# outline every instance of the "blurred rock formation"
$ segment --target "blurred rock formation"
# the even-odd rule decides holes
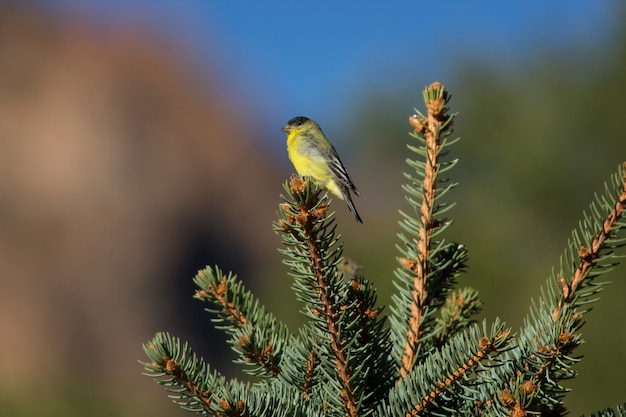
[[[137,30],[105,35],[89,30],[89,22],[65,21],[30,8],[0,5],[0,326],[3,341],[0,345],[0,366],[3,382],[24,383],[45,373],[68,374],[85,370],[107,376],[140,375],[141,369],[135,361],[143,358],[140,345],[159,330],[178,331],[173,325],[187,304],[200,311],[203,305],[191,299],[195,270],[213,262],[228,267],[262,263],[267,253],[275,253],[275,245],[259,245],[257,239],[272,239],[271,224],[283,179],[255,143],[255,117],[236,103],[213,76],[197,77],[205,69],[192,68],[184,55]],[[242,236],[255,237],[257,241],[241,240]],[[205,320],[197,326],[208,330]]]

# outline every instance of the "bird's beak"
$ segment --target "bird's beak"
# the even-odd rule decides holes
[[[292,129],[287,125],[285,126],[281,129],[281,131],[289,133],[288,132]]]

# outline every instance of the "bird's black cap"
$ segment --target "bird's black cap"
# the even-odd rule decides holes
[[[299,117],[295,117],[289,120],[287,123],[288,126],[299,126],[303,124],[310,119],[306,118],[308,117],[301,116],[297,116]]]

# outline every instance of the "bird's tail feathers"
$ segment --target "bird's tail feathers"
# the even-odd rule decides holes
[[[364,223],[363,222],[360,216],[357,211],[355,206],[351,198],[349,191],[346,189],[342,194],[350,212],[354,215],[355,219],[360,223]]]

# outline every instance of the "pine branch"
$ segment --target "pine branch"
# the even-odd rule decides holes
[[[588,246],[581,245],[579,252],[580,261],[574,273],[569,282],[562,276],[559,277],[562,289],[562,295],[557,303],[557,307],[554,312],[555,320],[562,314],[567,305],[573,305],[577,307],[581,305],[578,301],[578,297],[585,297],[579,293],[585,284],[584,279],[588,277],[592,269],[596,266],[597,262],[606,258],[613,254],[614,249],[625,244],[625,240],[619,240],[615,238],[620,229],[626,227],[621,221],[626,205],[626,162],[621,170],[622,175],[621,192],[618,197],[602,226]],[[591,204],[591,210],[596,220],[600,220],[601,215],[600,211],[610,205],[606,199],[597,201],[599,206]],[[581,233],[585,233],[596,225],[593,218],[585,216],[585,220],[581,227]],[[613,179],[617,190],[620,184],[617,179]],[[603,254],[602,251],[609,251],[609,254]],[[579,240],[577,235],[574,240]],[[607,187],[607,194],[610,193]]]
[[[443,415],[467,414],[467,408],[474,405],[478,398],[477,392],[478,380],[476,376],[483,372],[483,366],[498,366],[497,356],[509,349],[511,334],[502,323],[496,322],[489,331],[485,322],[482,329],[476,325],[452,338],[449,343],[440,350],[430,355],[418,365],[390,391],[387,402],[378,411],[378,416],[398,416]],[[466,401],[466,406],[460,405]]]
[[[626,163],[612,179],[612,186],[606,186],[606,195],[602,198],[596,197],[597,202],[590,205],[591,216],[586,214],[578,230],[574,230],[568,249],[563,256],[559,273],[551,276],[539,303],[534,303],[531,312],[520,335],[520,350],[512,352],[512,360],[516,362],[518,371],[508,382],[508,387],[501,391],[499,411],[513,414],[527,412],[538,412],[548,415],[565,415],[567,412],[561,400],[568,389],[561,385],[561,381],[574,377],[576,373],[572,367],[580,359],[571,355],[582,342],[581,329],[584,323],[583,315],[590,310],[588,306],[605,284],[596,282],[596,278],[610,270],[616,263],[615,249],[625,245],[626,241],[617,234],[626,227],[623,217],[626,206]]]
[[[422,161],[407,160],[408,165],[415,169],[417,176],[404,174],[412,183],[403,187],[408,194],[407,199],[415,211],[415,217],[402,213],[404,219],[400,224],[410,237],[399,235],[405,247],[400,248],[402,255],[399,260],[401,266],[396,272],[399,294],[394,299],[396,306],[391,317],[395,345],[394,350],[398,356],[400,376],[405,377],[428,350],[431,345],[423,342],[435,329],[434,315],[444,302],[446,293],[454,282],[454,278],[464,269],[464,261],[458,262],[452,266],[450,262],[455,251],[462,251],[466,260],[466,250],[460,245],[434,241],[434,237],[446,229],[451,222],[441,216],[454,205],[440,202],[441,197],[457,185],[439,177],[455,165],[456,161],[444,162],[443,158],[447,152],[446,148],[457,141],[447,141],[452,131],[452,124],[455,114],[449,115],[447,107],[450,97],[446,89],[438,82],[425,89],[424,99],[427,110],[427,117],[418,112],[408,120],[415,130],[412,136],[421,141],[421,147],[408,146],[424,160]]]
[[[303,387],[303,396],[311,398],[312,386],[321,378],[325,380],[325,404],[329,409],[349,416],[366,415],[373,412],[374,406],[386,390],[386,385],[392,380],[389,363],[390,344],[387,330],[375,304],[376,298],[371,284],[347,270],[342,257],[342,248],[334,234],[333,214],[327,215],[326,196],[320,197],[320,193],[311,182],[294,177],[286,188],[291,198],[281,205],[280,219],[276,226],[287,247],[283,252],[287,257],[286,263],[291,267],[295,290],[304,305],[303,313],[312,320],[305,328],[301,337],[311,346],[299,352],[302,363],[289,365],[291,375],[297,376],[289,381]],[[341,263],[344,272],[340,273],[338,267]]]
[[[475,322],[472,318],[480,311],[482,303],[478,297],[478,293],[474,288],[467,287],[462,289],[453,291],[449,293],[444,304],[441,309],[441,315],[436,319],[438,330],[435,336],[437,340],[433,343],[437,347],[441,347],[453,336]]]
[[[339,297],[336,266],[341,256],[341,248],[334,250],[330,249],[336,241],[332,232],[326,233],[330,226],[324,217],[328,208],[319,197],[320,191],[313,191],[314,187],[310,180],[304,181],[298,177],[292,177],[288,190],[295,199],[295,204],[284,203],[281,207],[282,220],[278,224],[285,239],[285,244],[294,246],[288,254],[297,262],[288,263],[295,268],[294,274],[296,278],[300,278],[300,288],[296,288],[308,302],[308,317],[312,314],[317,322],[321,322],[325,329],[324,336],[329,339],[330,355],[333,359],[340,389],[339,395],[347,416],[357,417],[357,400],[352,381],[352,375],[349,367],[345,342],[339,331],[339,310],[334,298]]]
[[[165,333],[159,333],[143,348],[151,362],[142,363],[147,371],[145,375],[152,377],[170,393],[170,398],[184,410],[215,417],[232,417],[290,416],[306,417],[310,411],[322,411],[314,404],[302,403],[299,392],[292,387],[276,382],[251,384],[227,379],[209,367],[203,360],[198,358],[186,344],[182,344],[178,338],[172,337]]]
[[[154,378],[169,391],[174,402],[187,411],[198,412],[205,415],[216,415],[213,411],[214,406],[219,400],[215,394],[218,389],[226,384],[226,379],[211,369],[204,361],[200,359],[188,348],[187,344],[182,345],[179,339],[170,337],[167,333],[158,333],[151,341],[143,346],[144,350],[151,362],[142,363],[147,371],[146,375]]]
[[[281,323],[272,315],[268,313],[260,303],[243,285],[234,274],[223,274],[219,268],[206,267],[204,270],[200,270],[193,280],[200,289],[196,291],[194,297],[216,306],[205,309],[217,316],[211,321],[221,324],[221,328],[231,335],[230,343],[239,355],[239,362],[252,367],[245,370],[256,376],[274,377],[281,372],[280,363],[282,358],[285,345],[296,343],[290,335],[287,326]]]

